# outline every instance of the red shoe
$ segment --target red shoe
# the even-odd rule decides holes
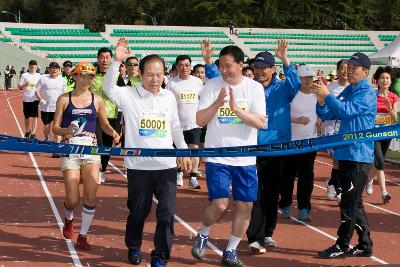
[[[87,241],[87,236],[86,236],[79,234],[77,240],[77,247],[82,249],[85,250],[90,250],[91,246]]]
[[[65,218],[65,221],[63,231],[63,236],[67,239],[72,239],[73,235],[73,219],[71,220],[69,220]]]

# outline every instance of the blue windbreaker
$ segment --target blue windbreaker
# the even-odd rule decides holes
[[[219,70],[218,69],[217,65],[214,63],[213,63],[209,65],[205,64],[205,74],[207,79],[211,79],[217,77],[219,77],[221,75]]]
[[[268,125],[267,129],[260,129],[258,133],[258,144],[262,144],[274,142],[289,141],[291,140],[291,127],[290,108],[290,104],[300,88],[301,82],[294,66],[291,65],[287,67],[284,65],[283,69],[287,80],[279,80],[274,73],[273,77],[269,85],[264,88],[266,102],[268,121]]]
[[[369,83],[367,79],[364,79],[355,86],[350,85],[345,88],[339,96],[336,97],[330,93],[325,99],[325,105],[321,106],[317,104],[317,115],[323,120],[341,119],[339,133],[349,133],[357,131],[371,129],[374,127],[377,107],[377,96],[376,92]],[[374,159],[374,141],[367,141],[369,142],[357,143],[348,146],[338,147],[333,150],[333,158],[336,160],[347,160],[359,162],[372,163]]]

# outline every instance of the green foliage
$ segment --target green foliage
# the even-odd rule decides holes
[[[389,30],[394,31],[400,29],[400,0],[307,0],[195,0],[117,0],[113,1],[105,0],[84,0],[76,1],[44,0],[1,0],[0,9],[16,14],[21,11],[22,22],[45,23],[66,23],[83,24],[93,31],[103,31],[105,24],[151,24],[151,18],[140,13],[145,13],[156,18],[159,25],[213,26],[226,26],[231,19],[236,27],[314,29],[341,29],[366,30]],[[14,17],[9,14],[0,13],[0,21],[15,21]]]

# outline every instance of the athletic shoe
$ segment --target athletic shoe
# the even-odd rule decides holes
[[[34,134],[34,133],[30,135],[30,138],[33,139],[37,139],[36,134]]]
[[[318,253],[319,257],[322,258],[326,259],[333,258],[343,258],[347,257],[347,253],[339,247],[340,246],[336,244],[323,251],[319,252]]]
[[[368,179],[366,186],[366,191],[368,195],[372,195],[373,193],[373,179]]]
[[[296,218],[300,221],[311,221],[310,212],[310,210],[308,209],[300,209],[299,211],[298,218]]]
[[[196,177],[190,177],[189,185],[188,185],[190,189],[201,189],[200,185],[199,184]]]
[[[199,170],[198,173],[198,177],[201,178],[205,178],[206,176],[206,174]]]
[[[178,172],[177,175],[177,186],[183,186],[183,172]]]
[[[30,130],[29,130],[25,132],[24,137],[26,138],[30,138],[31,132]]]
[[[203,236],[202,234],[198,233],[197,235],[191,251],[192,256],[197,259],[202,260],[204,259],[206,251],[206,247],[208,239],[208,236]]]
[[[99,180],[100,184],[103,183],[105,183],[106,178],[105,177],[105,173],[100,171],[99,174]]]
[[[271,237],[265,237],[264,240],[264,246],[267,247],[276,247],[276,243],[274,239]]]
[[[244,266],[243,262],[238,258],[236,250],[232,250],[224,250],[223,253],[221,263],[222,266],[236,267],[240,267]]]
[[[251,243],[250,242],[249,247],[250,251],[254,254],[261,254],[266,252],[266,249],[258,242],[256,241]]]
[[[391,195],[387,192],[383,192],[382,194],[382,198],[383,204],[385,204],[389,203],[389,202],[391,199]]]
[[[335,196],[335,189],[334,185],[330,185],[328,184],[329,182],[328,180],[326,184],[327,190],[327,198],[330,200],[334,200]]]
[[[87,236],[85,236],[81,234],[79,234],[77,240],[77,247],[84,250],[90,250],[91,246],[87,241]]]
[[[372,255],[372,251],[369,249],[364,249],[360,248],[358,245],[354,247],[347,252],[347,256],[352,257],[371,257]]]
[[[337,196],[337,201],[339,206],[340,205],[341,199],[342,194],[340,192]]]
[[[282,213],[282,217],[286,219],[290,219],[291,217],[291,206],[288,206],[286,207],[282,209],[281,208]]]
[[[71,220],[69,220],[65,218],[65,221],[63,231],[63,236],[67,239],[72,239],[73,235],[73,219]]]
[[[58,153],[53,153],[52,156],[52,158],[59,158],[62,156]]]
[[[158,257],[156,256],[152,256],[151,259],[151,267],[162,267],[166,266],[165,262]]]
[[[129,262],[135,265],[139,265],[141,263],[142,259],[142,255],[140,249],[135,247],[136,248],[129,248],[128,251],[128,258]]]

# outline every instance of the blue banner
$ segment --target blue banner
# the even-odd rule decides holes
[[[395,138],[399,138],[400,134],[400,124],[396,124],[352,133],[346,133],[316,138],[259,145],[231,147],[210,148],[188,149],[160,149],[138,148],[126,148],[95,146],[87,146],[50,142],[31,139],[14,137],[5,135],[0,135],[0,150],[28,152],[35,152],[69,154],[110,155],[115,156],[135,156],[158,157],[238,157],[261,156],[279,156],[304,153],[342,146],[350,145],[354,143]]]

